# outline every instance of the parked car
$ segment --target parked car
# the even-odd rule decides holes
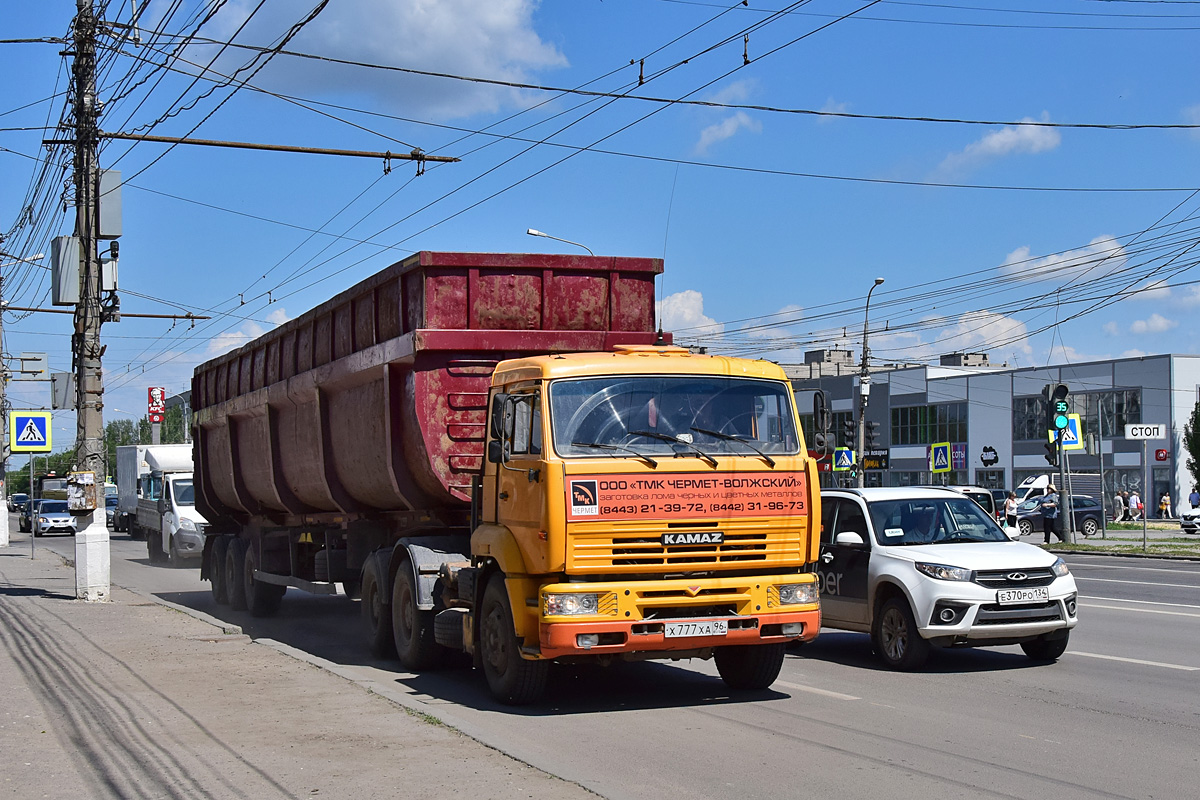
[[[1084,495],[1076,495],[1071,498],[1073,510],[1074,529],[1088,538],[1101,530],[1103,511],[1101,504],[1094,498]],[[1018,528],[1022,536],[1043,531],[1041,507],[1041,497],[1036,497],[1023,502],[1017,507]]]
[[[998,489],[992,489],[991,492],[996,510],[996,518],[1002,525],[1004,522],[1004,508],[1009,493],[1008,490]]]
[[[118,498],[114,493],[105,497],[105,511],[107,527],[115,531],[115,516],[118,504]]]
[[[43,501],[39,498],[26,501],[20,510],[19,523],[19,531],[27,533],[32,531],[33,514],[36,513],[37,506]]]
[[[63,500],[43,500],[33,518],[33,536],[40,537],[47,534],[60,533],[75,535],[77,529],[75,517],[69,513],[67,502]]]
[[[1029,658],[1039,661],[1054,661],[1066,650],[1069,634],[1077,620],[1077,587],[1064,561],[1041,548],[1011,540],[994,519],[976,503],[949,489],[901,487],[821,490],[822,524],[819,572],[821,584],[822,626],[870,634],[875,652],[888,667],[904,670],[919,669],[932,647],[968,647],[1019,644]]]
[[[959,485],[950,485],[942,487],[935,486],[930,488],[943,488],[958,492],[967,496],[973,500],[993,517],[1004,528],[1010,539],[1016,539],[1019,534],[1018,530],[1008,528],[1004,525],[1003,512],[1003,497],[999,501],[998,507],[994,491],[1002,490],[990,490],[975,486]],[[1006,493],[1001,492],[1006,497]]]
[[[17,493],[8,497],[7,503],[9,512],[19,512],[24,503],[28,500],[28,495],[24,493]]]
[[[1180,514],[1179,518],[1182,532],[1187,533],[1200,533],[1200,508],[1192,508],[1187,511]]]

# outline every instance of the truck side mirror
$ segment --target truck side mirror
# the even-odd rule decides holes
[[[165,498],[160,496],[157,502],[157,510],[160,515],[164,513],[166,509],[166,505]]]
[[[492,463],[502,463],[504,454],[503,443],[498,439],[493,439],[488,442],[487,455],[488,461]]]
[[[491,436],[493,439],[500,440],[505,438],[506,428],[506,421],[509,411],[509,405],[510,395],[506,393],[498,393],[493,397],[493,402],[491,420]]]

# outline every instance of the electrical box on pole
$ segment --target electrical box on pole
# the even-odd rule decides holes
[[[80,239],[75,236],[60,236],[52,239],[51,248],[52,306],[76,306],[80,301]]]

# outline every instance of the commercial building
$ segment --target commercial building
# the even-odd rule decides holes
[[[1042,390],[1047,384],[1068,386],[1071,412],[1079,415],[1080,449],[1066,452],[1068,471],[1102,478],[1106,505],[1117,490],[1137,490],[1154,514],[1162,492],[1170,492],[1173,510],[1186,499],[1193,485],[1183,444],[1184,429],[1200,397],[1200,356],[1169,354],[1053,366],[1016,368],[989,364],[985,353],[944,355],[939,365],[897,365],[871,368],[866,420],[877,424],[877,446],[867,448],[866,485],[893,486],[950,483],[1009,489],[1031,476],[1058,472],[1047,461],[1046,403]],[[812,397],[818,388],[825,393],[838,446],[854,447],[845,423],[858,417],[859,375],[849,351],[816,351],[806,354],[806,364],[785,367],[793,381],[808,442],[812,442]],[[1164,423],[1166,439],[1146,441],[1125,438],[1125,425],[1137,423]],[[929,461],[930,446],[947,442],[951,445],[951,472],[932,474]],[[821,476],[829,486],[842,481],[838,472]]]

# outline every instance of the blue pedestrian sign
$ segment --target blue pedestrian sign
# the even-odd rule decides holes
[[[1083,450],[1087,449],[1080,433],[1080,414],[1068,414],[1068,425],[1062,429],[1061,437],[1061,446],[1064,451],[1073,451]],[[1055,431],[1048,431],[1049,442],[1053,443],[1055,439]]]
[[[843,447],[835,448],[834,454],[833,471],[847,471],[852,469],[855,464],[855,454],[852,449]]]
[[[51,413],[36,411],[11,411],[9,417],[10,453],[38,453],[51,451]]]
[[[930,451],[930,470],[933,474],[950,472],[952,464],[951,459],[951,444],[947,442],[932,444]]]

